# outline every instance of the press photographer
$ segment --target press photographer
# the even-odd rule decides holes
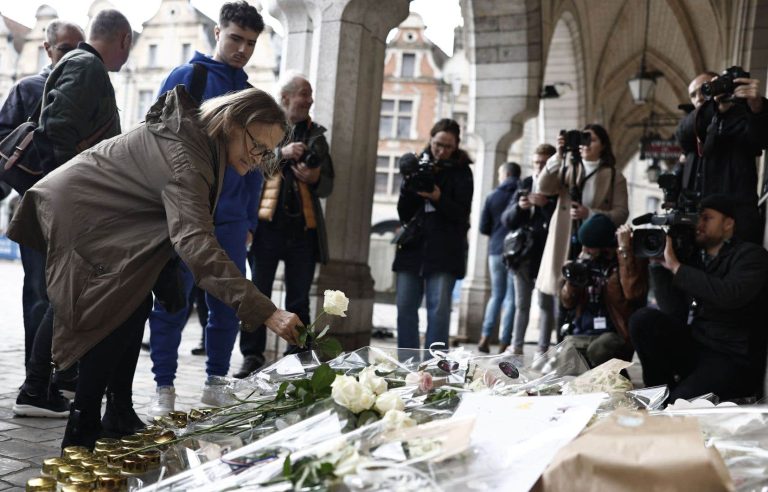
[[[596,214],[583,223],[578,232],[578,238],[583,247],[580,257],[563,265],[564,282],[560,294],[561,303],[564,307],[575,311],[569,334],[582,337],[587,347],[586,352],[590,364],[594,367],[614,358],[631,361],[633,353],[628,326],[629,317],[637,308],[644,304],[648,289],[647,260],[636,258],[632,253],[631,229],[626,224],[617,229],[608,216]]]
[[[700,74],[689,84],[689,95],[695,109],[682,120],[676,131],[676,137],[685,154],[685,162],[683,168],[683,188],[699,192],[704,197],[716,193],[726,193],[738,198],[736,235],[744,240],[760,243],[762,238],[762,224],[757,207],[758,176],[756,160],[768,145],[768,101],[759,93],[759,81],[739,67],[733,66],[719,75],[709,72]]]
[[[580,247],[576,235],[581,222],[596,213],[607,215],[617,227],[628,219],[628,199],[626,179],[615,167],[615,158],[608,132],[601,125],[591,124],[584,127],[583,132],[572,131],[558,137],[558,153],[550,158],[537,179],[539,191],[546,195],[558,195],[557,204],[551,222],[535,287],[544,294],[558,296],[561,284],[561,269],[566,260],[576,258]],[[571,143],[566,136],[588,132],[591,141],[581,141],[581,135]]]
[[[683,264],[677,256],[671,238],[666,239],[663,266],[673,274],[672,285],[688,296],[688,320],[680,320],[661,311],[645,308],[632,315],[629,322],[631,338],[642,364],[645,386],[668,385],[670,389],[669,401],[673,402],[678,398],[686,399],[712,392],[724,400],[761,395],[765,369],[767,336],[762,319],[768,297],[768,252],[761,247],[733,236],[739,220],[735,215],[740,203],[727,194],[713,194],[702,199],[695,237],[697,256],[692,264]]]
[[[418,308],[426,295],[428,325],[425,348],[434,342],[444,342],[447,346],[451,309],[451,295],[456,279],[464,277],[466,265],[467,235],[473,190],[473,182],[469,155],[459,148],[461,127],[454,120],[444,119],[437,122],[430,131],[430,141],[418,159],[414,154],[405,154],[399,162],[404,175],[397,207],[400,220],[404,226],[397,240],[397,250],[392,269],[397,273],[396,288],[398,348],[420,348]]]

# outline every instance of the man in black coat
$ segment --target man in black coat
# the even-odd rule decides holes
[[[768,252],[761,247],[734,237],[739,202],[726,194],[714,194],[703,199],[696,234],[696,242],[701,250],[701,260],[695,265],[680,264],[668,236],[663,265],[673,274],[673,284],[690,298],[688,322],[684,324],[667,314],[648,308],[641,309],[630,318],[630,334],[643,367],[643,376],[646,386],[666,384],[670,387],[669,402],[679,398],[687,399],[712,392],[724,400],[760,395],[765,371],[766,349],[768,338],[762,317],[768,296]]]
[[[507,207],[517,189],[521,172],[520,165],[514,162],[506,162],[500,166],[498,172],[499,186],[487,196],[481,215],[479,229],[481,234],[489,236],[488,252],[489,256],[488,262],[491,284],[491,296],[487,302],[482,329],[482,336],[478,344],[478,350],[485,353],[489,353],[489,344],[500,314],[503,314],[501,322],[500,352],[503,353],[511,343],[512,330],[515,311],[515,296],[513,275],[504,264],[502,256],[504,240],[509,231],[506,225],[502,223],[501,218],[502,214]]]
[[[696,77],[689,86],[689,93],[695,109],[682,120],[677,129],[676,137],[686,155],[683,170],[683,185],[685,189],[700,192],[702,198],[715,193],[731,194],[741,202],[736,212],[738,218],[736,236],[743,240],[760,243],[762,238],[762,225],[757,208],[757,183],[758,177],[756,160],[768,145],[768,102],[760,93],[758,80],[750,78],[734,78],[736,86],[731,99],[720,95],[708,100],[702,95],[701,86],[717,77],[714,73],[706,72]]]

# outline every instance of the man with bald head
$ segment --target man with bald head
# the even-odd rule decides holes
[[[695,109],[683,119],[677,129],[676,136],[685,154],[685,161],[683,169],[683,185],[685,189],[697,191],[704,198],[715,193],[724,193],[739,198],[738,217],[736,235],[742,239],[758,243],[762,241],[762,226],[757,207],[758,178],[757,159],[768,144],[768,102],[760,93],[758,80],[750,78],[734,78],[735,88],[732,97],[724,94],[707,99],[700,88],[719,76],[712,72],[704,72],[693,79],[688,88],[690,98]]]
[[[317,262],[326,263],[328,259],[328,246],[324,218],[320,199],[330,196],[333,186],[334,172],[324,127],[312,121],[309,111],[314,101],[312,86],[303,75],[288,72],[281,81],[280,102],[293,129],[290,142],[278,149],[277,154],[282,163],[282,172],[265,182],[259,203],[258,222],[252,245],[250,258],[254,284],[267,296],[271,295],[272,287],[279,262],[283,261],[285,269],[286,308],[296,313],[305,325],[310,323],[309,294]],[[240,348],[244,358],[243,365],[235,377],[244,378],[265,363],[266,328],[262,326],[253,332],[240,331]]]
[[[120,121],[114,91],[108,72],[119,70],[127,60],[130,51],[133,31],[126,17],[117,10],[102,10],[92,19],[87,42],[79,42],[76,48],[63,55],[46,80],[42,98],[43,104],[32,148],[46,175],[91,146],[120,133]],[[26,378],[13,407],[16,416],[65,418],[69,415],[69,401],[61,395],[56,385],[49,384],[51,377],[51,353],[54,312],[49,304],[36,332],[27,366]],[[131,395],[108,396],[107,415],[115,416],[115,408],[133,408],[130,403]],[[122,413],[121,417],[133,423],[139,417]],[[57,46],[51,45],[51,51],[57,50]]]
[[[43,46],[51,62],[38,73],[21,79],[11,89],[0,111],[0,141],[20,125],[32,117],[41,100],[45,83],[53,68],[64,55],[75,48],[84,38],[82,29],[77,24],[54,19],[46,28]],[[25,365],[29,358],[35,334],[48,305],[44,272],[44,258],[41,253],[20,244],[20,250],[24,272],[22,295],[23,315],[25,334]]]

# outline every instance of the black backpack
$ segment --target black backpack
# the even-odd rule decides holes
[[[529,226],[524,226],[510,232],[505,236],[503,246],[502,257],[505,264],[510,270],[518,270],[525,261],[530,257],[533,247],[533,231]]]

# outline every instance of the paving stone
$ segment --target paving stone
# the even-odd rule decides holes
[[[0,457],[0,474],[5,480],[5,475],[21,470],[29,466],[28,464],[22,461],[14,459],[4,457]],[[3,454],[5,454],[5,450],[2,450]]]
[[[60,439],[64,431],[57,428],[47,429],[43,429],[28,427],[23,428],[19,428],[7,431],[3,434],[10,437],[13,439],[19,439],[24,441],[38,443],[50,441],[54,438]]]
[[[36,467],[30,467],[15,473],[10,474],[3,477],[4,481],[5,481],[16,487],[24,488],[28,479],[40,476],[41,471],[39,467],[35,466]]]
[[[41,446],[23,441],[19,440],[10,440],[3,443],[0,453],[3,457],[7,457],[17,459],[28,459],[49,452],[49,449],[41,449]]]
[[[67,420],[62,418],[39,418],[17,417],[11,421],[18,426],[29,427],[40,429],[65,428]]]
[[[20,426],[10,422],[4,420],[0,420],[0,432],[6,433],[5,432],[5,431],[9,431],[14,429],[18,429]]]
[[[9,483],[2,481],[0,481],[0,491],[11,490],[11,489],[15,489],[18,488]]]

